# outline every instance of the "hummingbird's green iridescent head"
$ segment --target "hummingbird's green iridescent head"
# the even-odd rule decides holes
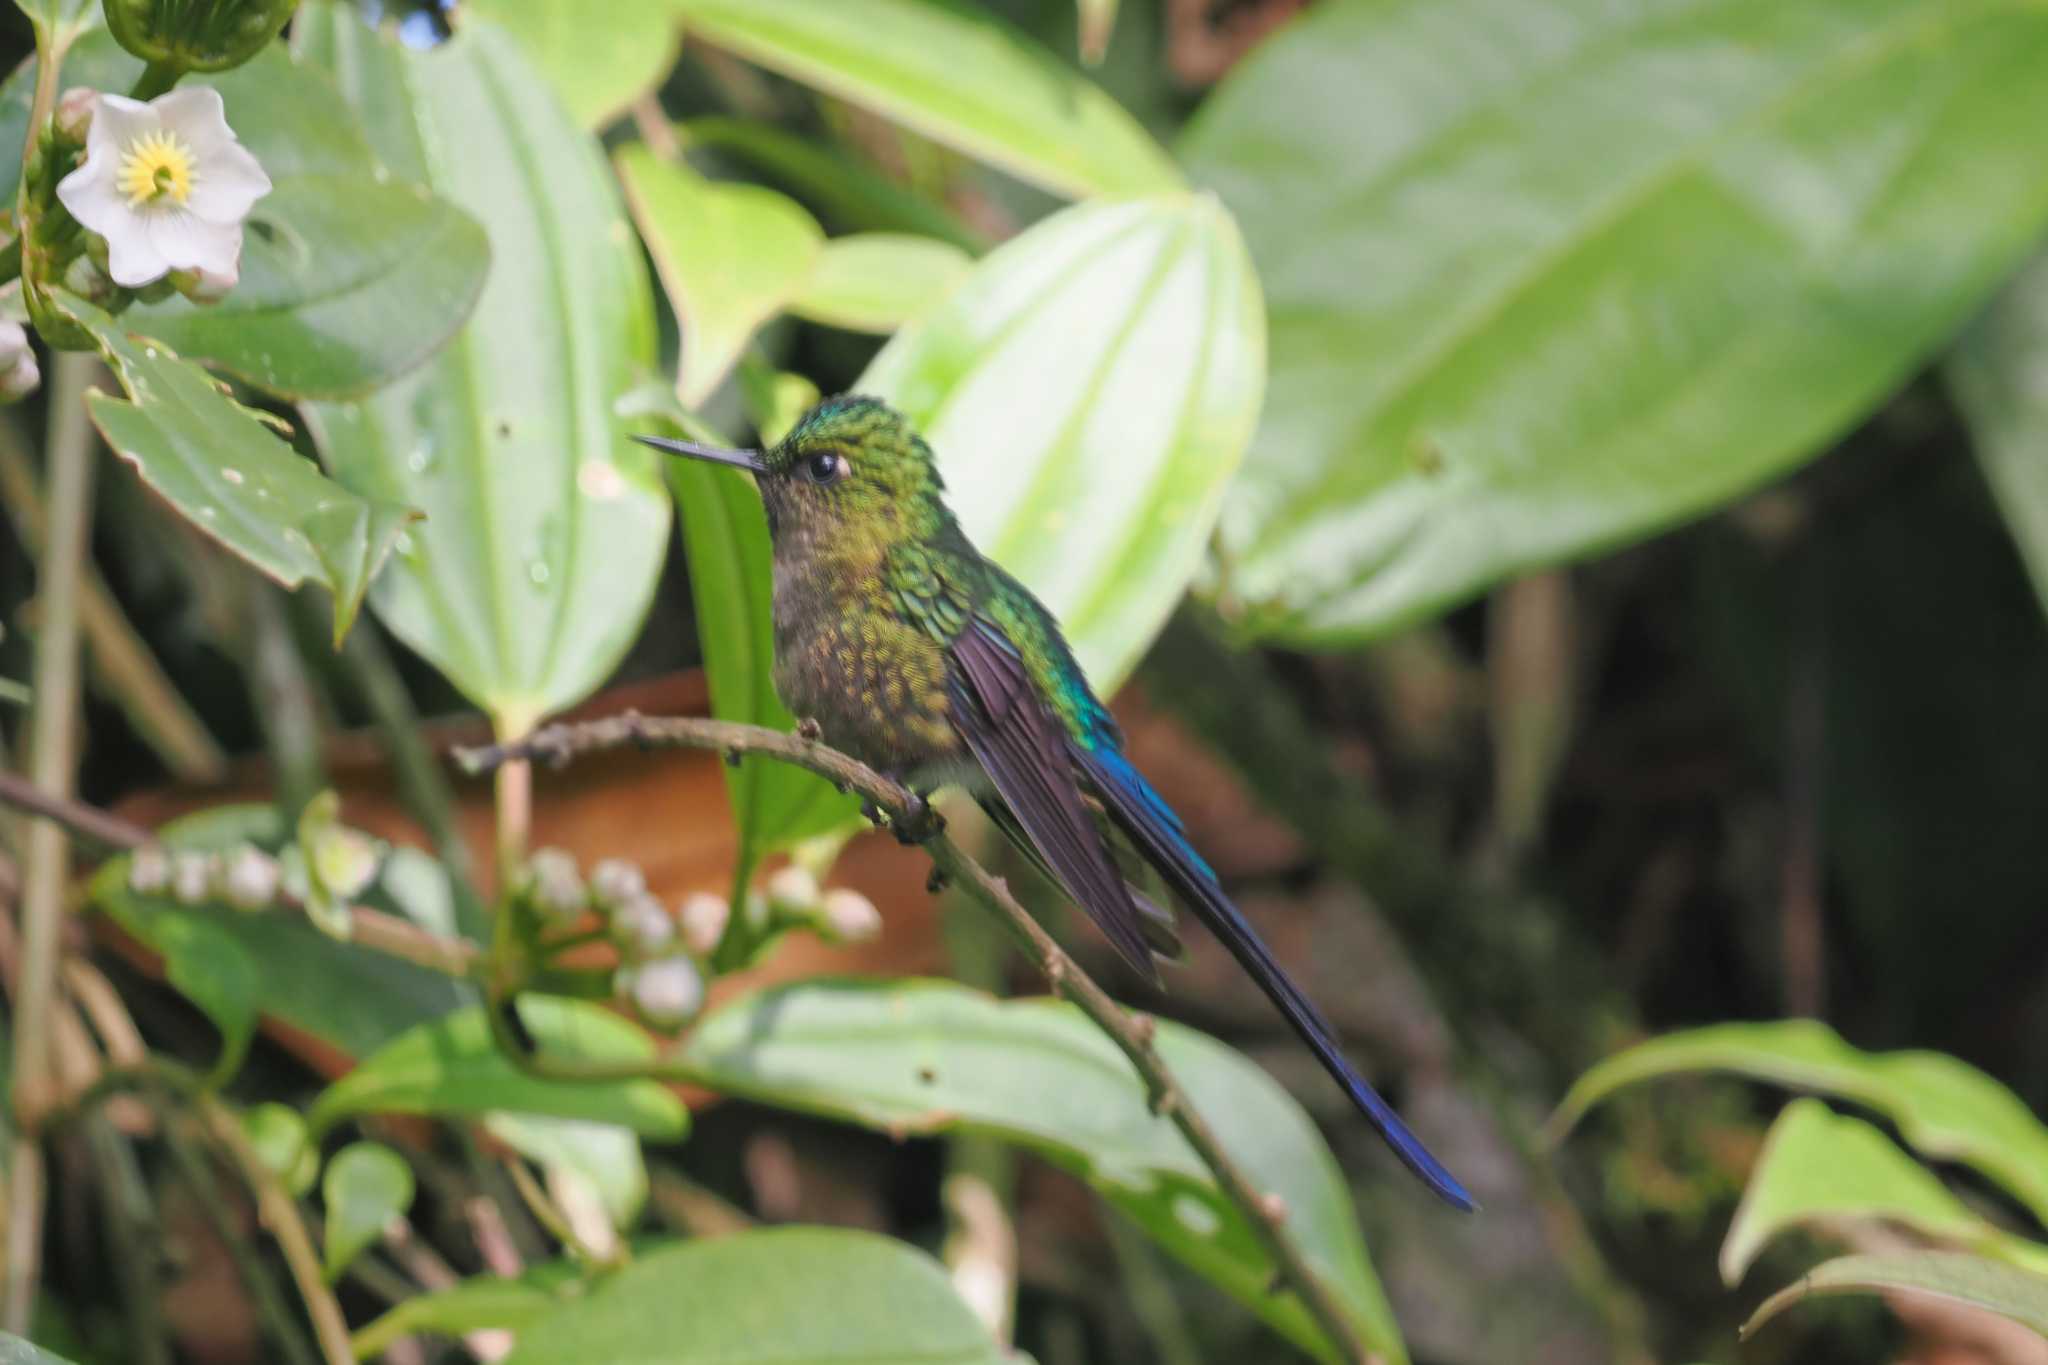
[[[810,541],[855,538],[876,543],[931,533],[938,521],[948,518],[933,453],[904,416],[876,398],[844,395],[824,400],[800,418],[783,439],[767,451],[728,450],[660,438],[637,438],[666,452],[744,468],[753,472],[767,511],[771,534],[779,540],[792,534]]]

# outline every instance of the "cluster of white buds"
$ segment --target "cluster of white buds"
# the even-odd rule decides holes
[[[136,850],[129,859],[128,888],[141,895],[166,896],[186,906],[222,902],[241,911],[258,911],[275,903],[284,879],[278,858],[246,842],[219,853],[169,849],[152,843]]]
[[[791,864],[775,872],[765,883],[766,905],[774,923],[780,927],[808,929],[829,941],[842,944],[867,941],[879,935],[883,924],[880,912],[868,896],[850,888],[822,889],[815,874],[799,864]]]
[[[528,858],[525,895],[528,902],[544,919],[560,922],[572,922],[588,910],[590,895],[574,857],[560,848],[547,847],[537,851]]]

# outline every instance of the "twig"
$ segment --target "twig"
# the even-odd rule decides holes
[[[63,353],[54,362],[47,457],[52,471],[48,538],[39,567],[38,590],[42,611],[35,655],[30,765],[34,788],[57,799],[68,797],[75,779],[77,738],[74,714],[78,699],[78,591],[89,543],[94,449],[82,399],[94,362],[80,353]],[[50,1030],[57,1000],[56,966],[69,854],[64,828],[50,820],[31,823],[24,869],[20,974],[15,993],[13,1111],[18,1127],[10,1170],[4,1324],[10,1331],[25,1333],[35,1299],[39,1270],[44,1195],[38,1133],[42,1113],[52,1099]],[[43,110],[46,81],[39,76],[36,98]],[[46,53],[43,75],[55,61]]]
[[[461,978],[473,977],[481,965],[482,951],[468,940],[437,935],[401,917],[365,906],[350,906],[351,939],[361,945],[445,975]],[[156,843],[150,830],[95,807],[44,792],[16,775],[0,772],[0,805],[10,805],[35,813],[100,847],[118,851],[131,851]],[[281,896],[278,904],[291,908],[303,908],[290,898]]]
[[[1153,1023],[1128,1015],[1072,960],[996,878],[939,832],[922,841],[936,868],[958,889],[1007,921],[1055,992],[1076,1004],[1127,1056],[1147,1088],[1154,1111],[1170,1118],[1266,1247],[1278,1268],[1277,1282],[1293,1289],[1326,1335],[1353,1361],[1370,1359],[1354,1324],[1285,1227],[1286,1210],[1273,1197],[1257,1189],[1198,1112],[1152,1045]],[[923,801],[901,785],[813,739],[749,725],[696,718],[652,718],[629,712],[619,716],[543,728],[516,742],[458,751],[457,757],[471,774],[491,771],[511,761],[536,760],[559,765],[581,754],[631,745],[676,747],[768,756],[803,767],[860,796],[889,815],[900,831],[927,813]]]
[[[211,1138],[232,1158],[257,1199],[258,1216],[281,1250],[312,1324],[318,1345],[327,1365],[353,1365],[354,1358],[345,1317],[323,1275],[321,1263],[295,1200],[249,1141],[238,1118],[218,1098],[202,1089],[187,1093]]]

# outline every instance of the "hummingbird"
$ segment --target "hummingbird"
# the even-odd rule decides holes
[[[924,799],[943,785],[965,787],[1006,835],[1080,907],[1142,978],[1159,987],[1158,958],[1180,953],[1170,913],[1125,879],[1118,857],[1135,855],[1227,948],[1402,1162],[1443,1200],[1467,1212],[1477,1207],[1467,1192],[1348,1061],[1324,1017],[1282,968],[1190,842],[1182,821],[1128,759],[1119,725],[1092,690],[1051,612],[1014,577],[975,549],[950,510],[932,449],[904,416],[875,398],[845,394],[819,403],[767,450],[729,449],[659,437],[636,438],[665,452],[747,470],[760,490],[772,543],[773,684],[792,714],[815,722],[825,740]]]

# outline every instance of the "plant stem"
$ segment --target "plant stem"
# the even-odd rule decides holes
[[[1277,1283],[1292,1289],[1325,1334],[1348,1361],[1365,1362],[1372,1358],[1345,1310],[1286,1228],[1288,1212],[1276,1197],[1258,1189],[1198,1111],[1153,1046],[1154,1021],[1127,1013],[1065,953],[1051,936],[996,878],[939,832],[921,840],[935,866],[960,891],[1005,920],[1055,992],[1078,1006],[1123,1052],[1145,1085],[1155,1112],[1169,1117],[1257,1236],[1277,1266]],[[769,756],[809,770],[869,800],[905,832],[928,813],[922,801],[904,787],[817,741],[756,726],[694,718],[648,718],[629,711],[621,716],[545,727],[518,741],[458,752],[457,758],[474,774],[537,758],[558,764],[585,753],[633,745],[669,746]]]
[[[69,798],[76,770],[75,710],[78,699],[78,591],[89,543],[94,452],[81,396],[95,363],[83,354],[57,355],[50,397],[48,459],[51,466],[49,536],[37,575],[41,614],[34,664],[34,699],[29,761],[34,789],[57,799]],[[30,823],[21,907],[21,968],[15,992],[14,1115],[18,1128],[10,1171],[4,1321],[9,1331],[24,1332],[32,1310],[38,1277],[44,1195],[38,1130],[43,1112],[52,1101],[50,1027],[56,1008],[56,966],[69,848],[63,826],[43,818]]]

